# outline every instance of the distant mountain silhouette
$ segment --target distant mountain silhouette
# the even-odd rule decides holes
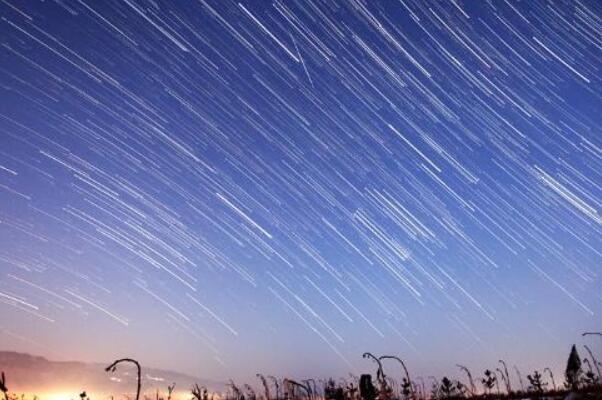
[[[13,393],[38,393],[58,392],[69,394],[73,399],[77,399],[80,391],[85,390],[92,398],[94,394],[112,394],[117,395],[135,392],[136,380],[135,370],[125,365],[119,367],[115,373],[108,374],[104,369],[110,362],[105,364],[70,361],[51,361],[45,358],[24,353],[5,351],[0,351],[0,371],[6,372],[8,390]],[[151,395],[158,389],[165,394],[168,385],[176,382],[176,392],[183,391],[189,391],[194,383],[205,386],[211,391],[223,391],[226,383],[197,378],[176,372],[146,367],[142,364],[142,392]]]

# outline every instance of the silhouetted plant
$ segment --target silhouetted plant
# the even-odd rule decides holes
[[[422,389],[420,385],[415,381],[412,381],[412,386],[414,395],[414,399],[422,399]]]
[[[308,399],[311,399],[311,390],[305,385],[291,379],[286,378],[285,381],[287,383],[293,387],[297,387],[302,389],[306,392]]]
[[[523,382],[522,375],[520,371],[516,365],[515,364],[514,368],[518,377],[520,386],[521,386],[521,391],[524,392],[525,390],[524,384]]]
[[[4,395],[5,399],[5,400],[9,400],[8,393],[8,389],[6,385],[6,380],[4,372],[3,371],[0,375],[0,391],[2,391]]]
[[[589,354],[596,370],[598,378],[601,378],[602,376],[600,373],[599,364],[590,348],[586,345],[584,345],[584,347]]]
[[[534,371],[533,375],[527,375],[527,379],[528,379],[530,383],[530,388],[529,386],[530,391],[532,391],[539,394],[544,392],[544,387],[548,385],[544,382],[542,380],[542,375],[537,371],[538,370]]]
[[[448,378],[444,376],[442,379],[439,389],[439,392],[445,397],[450,397],[453,393],[453,383]]]
[[[439,386],[437,393],[437,398],[442,398],[459,397],[463,396],[466,389],[465,385],[458,381],[453,381],[446,377],[443,377]]]
[[[316,388],[315,381],[314,379],[310,378],[302,381],[304,384],[309,390],[309,394],[312,399],[317,393],[315,389]]]
[[[382,366],[382,364],[379,358],[368,352],[366,352],[361,356],[364,358],[370,358],[374,360],[377,364],[378,365],[377,374],[377,380],[379,383],[381,387],[386,385],[384,372]]]
[[[255,375],[261,380],[264,390],[264,395],[266,400],[270,400],[270,393],[268,384],[266,379],[262,374],[258,373]]]
[[[508,386],[506,382],[506,378],[504,373],[500,368],[496,368],[496,370],[499,374],[506,388],[507,391]],[[508,391],[507,393],[509,393]]]
[[[405,376],[402,380],[402,385],[401,383],[402,390],[402,394],[407,398],[412,396],[413,392],[413,388],[412,388],[410,376],[405,364],[402,359],[396,356],[386,355],[379,357],[379,360],[388,359],[393,359],[398,361],[401,365]]]
[[[549,374],[552,382],[553,390],[556,391],[557,389],[555,381],[554,376],[551,369],[547,367],[543,369],[545,373],[547,371]]]
[[[438,398],[439,394],[439,382],[436,377],[432,376],[428,376],[430,377],[428,378],[432,380],[431,387],[431,398],[434,399]]]
[[[171,397],[176,385],[175,381],[172,385],[168,385],[167,388],[168,393],[167,400],[171,400]]]
[[[501,359],[497,361],[502,364],[504,369],[505,379],[507,393],[510,394],[512,390],[511,385],[510,377],[509,376],[507,366],[504,360]]]
[[[582,381],[585,386],[597,385],[598,381],[597,377],[590,368],[582,377]],[[584,361],[586,360],[585,358]]]
[[[476,387],[471,373],[468,368],[462,365],[458,364],[456,364],[457,366],[467,374],[470,386],[470,391],[471,395],[475,395],[476,391]]]
[[[243,400],[245,399],[244,395],[241,390],[237,387],[233,380],[230,380],[228,385],[231,389],[235,400]]]
[[[407,380],[408,379],[404,377],[402,378],[401,389],[401,393],[404,397],[405,398],[410,398],[412,394],[413,390],[411,386],[411,382]]]
[[[191,392],[195,400],[208,400],[208,394],[207,389],[203,386],[199,386],[199,385],[195,383],[191,390]]]
[[[201,390],[198,384],[195,383],[191,389],[191,393],[194,399],[197,400],[201,400]]]
[[[270,378],[273,382],[275,387],[276,395],[276,400],[279,400],[280,396],[279,386],[278,379],[273,376],[269,375],[268,378]]]
[[[577,390],[578,388],[581,372],[582,374],[581,364],[581,360],[578,353],[575,345],[573,345],[568,359],[567,364],[565,371],[565,386],[572,390]]]
[[[359,390],[359,387],[354,385],[353,381],[346,386],[345,393],[345,398],[348,399],[352,400],[356,400],[358,399],[357,395]],[[357,380],[358,379],[354,380],[357,381]]]
[[[592,367],[590,362],[589,359],[585,358],[582,361],[582,363],[586,365],[588,369],[587,373],[588,372],[593,373]]]
[[[370,374],[361,374],[359,382],[359,387],[360,395],[363,400],[375,400],[377,393],[376,389],[372,383],[372,379]]]
[[[424,379],[420,376],[416,378],[420,381],[421,385],[421,394],[420,398],[422,398],[422,399],[426,398],[426,388]]]
[[[136,400],[139,400],[141,388],[141,369],[140,365],[136,360],[129,358],[125,358],[123,359],[119,359],[113,362],[112,364],[105,368],[105,371],[110,372],[115,372],[116,370],[117,365],[124,362],[129,362],[135,364],[135,365],[137,369],[137,383]]]
[[[327,400],[344,400],[345,397],[343,389],[341,386],[337,386],[335,381],[331,377],[326,383],[324,389],[324,398]],[[369,400],[374,400],[373,398]]]
[[[247,395],[246,398],[250,400],[256,400],[256,394],[253,388],[248,384],[244,384],[244,386],[246,390]]]
[[[491,389],[496,385],[497,379],[494,373],[488,369],[486,369],[484,373],[485,377],[481,379],[481,381],[486,392],[486,393],[490,393]]]

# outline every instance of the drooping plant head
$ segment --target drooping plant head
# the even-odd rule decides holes
[[[264,388],[264,393],[266,400],[270,400],[270,395],[269,386],[265,377],[263,374],[257,373],[256,375],[261,381]]]
[[[382,368],[382,364],[379,358],[378,358],[371,353],[370,352],[366,352],[361,356],[364,358],[370,358],[374,360],[377,364],[378,365],[377,374],[377,379],[382,385],[385,381],[385,377],[384,372]]]
[[[136,366],[137,372],[137,381],[136,400],[139,400],[141,391],[141,367],[138,361],[134,359],[130,358],[124,358],[116,360],[110,365],[105,368],[105,372],[111,372],[111,373],[115,372],[118,364],[127,362],[128,363],[132,363]]]
[[[401,364],[402,367],[407,380],[410,381],[411,381],[410,377],[409,372],[404,362],[400,357],[389,355],[384,355],[380,357],[379,356],[379,360],[388,359],[393,359],[397,361]]]
[[[522,377],[522,373],[521,375],[520,371],[516,365],[514,365],[514,368],[519,379],[520,387],[521,385],[521,390],[524,391],[524,385]]]
[[[504,371],[502,374],[503,377],[505,374],[505,379],[503,379],[506,385],[507,392],[509,393],[512,391],[510,377],[508,371],[508,369],[506,363],[503,359],[498,360],[498,362],[502,364],[504,369]]]
[[[458,367],[462,370],[467,374],[470,386],[471,394],[475,395],[476,389],[472,375],[469,369],[465,366],[458,364],[455,365]]]
[[[584,347],[589,354],[591,358],[591,360],[597,372],[598,378],[602,378],[602,375],[600,370],[599,365],[602,365],[602,364],[599,363],[591,350],[587,345],[584,345]]]

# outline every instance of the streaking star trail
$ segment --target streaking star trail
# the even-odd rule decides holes
[[[297,376],[341,376],[368,368],[362,352],[401,354],[414,371],[440,373],[460,362],[479,368],[502,357],[529,366],[543,361],[559,370],[565,361],[564,349],[583,331],[600,329],[602,307],[601,122],[602,3],[595,1],[339,1],[208,1],[173,2],[138,0],[97,2],[0,0],[0,347],[75,359],[106,360],[128,355],[145,363],[218,379],[254,379],[255,373]]]

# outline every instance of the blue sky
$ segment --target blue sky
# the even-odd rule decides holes
[[[129,354],[148,364],[219,379],[250,379],[257,371],[292,376],[340,376],[374,367],[360,358],[363,351],[401,355],[418,375],[456,373],[456,362],[483,369],[503,358],[528,370],[551,365],[559,371],[580,332],[599,329],[601,244],[600,187],[601,156],[599,3],[595,2],[297,2],[128,2],[2,2],[0,45],[0,337],[4,347],[65,359],[106,360]]]

